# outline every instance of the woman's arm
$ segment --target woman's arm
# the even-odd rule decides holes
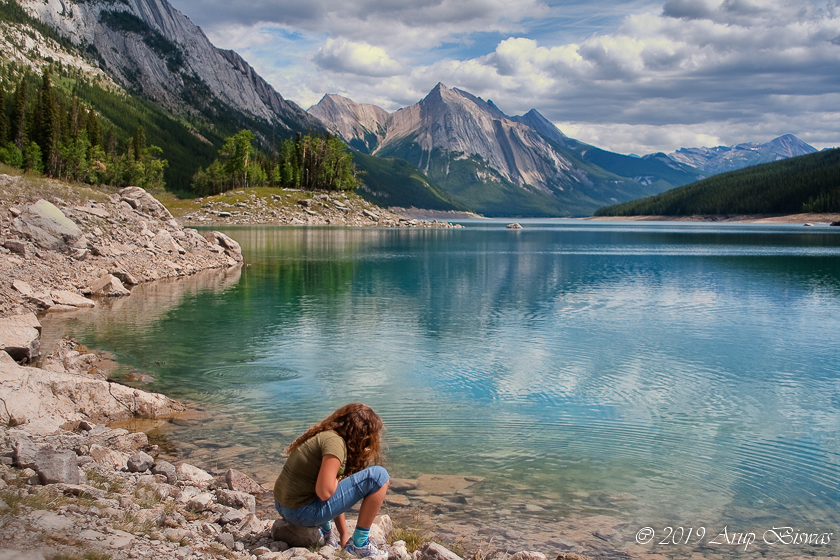
[[[337,477],[341,464],[339,458],[333,455],[324,455],[318,475],[315,491],[318,498],[323,501],[327,500],[335,493],[338,483]]]

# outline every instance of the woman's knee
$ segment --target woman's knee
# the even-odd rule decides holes
[[[390,476],[387,470],[383,467],[378,465],[374,465],[366,469],[368,472],[368,477],[371,481],[375,483],[377,490],[389,483]]]

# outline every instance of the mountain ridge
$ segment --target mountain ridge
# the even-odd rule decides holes
[[[372,105],[359,104],[341,96],[327,95],[307,112],[319,118],[330,131],[361,151],[378,156],[402,158],[416,166],[451,195],[454,200],[476,211],[491,215],[586,215],[605,203],[627,200],[656,193],[698,179],[700,174],[687,166],[671,162],[666,166],[659,162],[632,162],[640,181],[622,170],[632,158],[614,153],[606,166],[591,161],[591,154],[605,152],[568,137],[534,108],[522,116],[509,117],[494,104],[463,90],[438,83],[425,97],[415,104],[390,113]],[[663,170],[667,167],[668,179],[663,178]]]
[[[731,171],[758,164],[814,153],[818,150],[791,134],[785,134],[765,143],[746,142],[730,146],[725,146],[693,148],[682,148],[666,156],[677,162],[692,166],[710,175]]]
[[[248,117],[262,121],[289,135],[294,131],[320,127],[320,123],[292,102],[285,99],[237,53],[216,48],[191,20],[164,0],[89,1],[70,4],[60,0],[16,0],[29,14],[57,30],[88,55],[98,60],[100,66],[124,88],[137,89],[176,113],[211,116],[221,102]]]

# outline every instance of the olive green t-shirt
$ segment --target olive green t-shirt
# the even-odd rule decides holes
[[[346,460],[346,443],[335,431],[325,431],[319,433],[303,442],[289,456],[274,486],[274,498],[281,505],[288,508],[295,508],[312,503],[317,497],[316,490],[316,483],[324,455],[332,455],[338,458],[340,462],[339,475],[343,472]]]

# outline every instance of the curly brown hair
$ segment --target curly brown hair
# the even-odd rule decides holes
[[[307,440],[321,432],[331,430],[335,432],[344,440],[347,447],[347,455],[344,472],[345,477],[358,472],[372,464],[381,464],[380,440],[384,425],[380,417],[369,407],[361,403],[351,403],[340,408],[325,419],[311,427],[288,447],[287,453],[290,453]]]

